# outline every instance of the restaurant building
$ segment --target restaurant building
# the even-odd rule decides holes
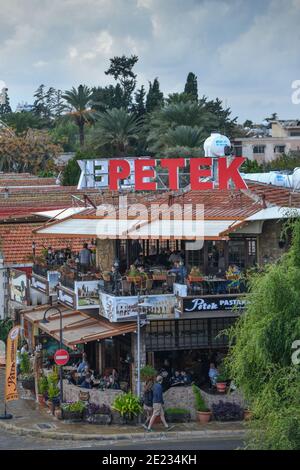
[[[89,208],[60,220],[51,221],[34,231],[34,238],[45,237],[49,239],[80,237],[92,241],[95,253],[94,260],[88,271],[82,272],[73,260],[60,266],[34,265],[31,282],[38,277],[50,294],[49,270],[52,273],[53,295],[57,295],[57,304],[63,311],[63,343],[74,351],[86,350],[92,367],[100,373],[117,368],[125,388],[135,387],[138,345],[137,332],[139,314],[141,323],[140,350],[141,365],[152,364],[157,370],[178,368],[188,370],[199,384],[206,381],[209,361],[219,362],[228,350],[228,337],[221,333],[235,322],[242,313],[247,301],[246,270],[277,260],[289,246],[289,240],[281,235],[282,225],[286,219],[300,210],[300,194],[294,193],[292,197],[288,190],[249,182],[247,191],[228,190],[196,192],[188,191],[175,194],[138,195],[130,193],[128,199],[149,208],[153,202],[169,206],[175,203],[203,206],[202,237],[159,233],[156,226],[161,218],[147,219],[144,214],[129,218],[117,235],[114,223],[121,213],[119,195],[111,199],[106,211],[101,208]],[[24,311],[24,320],[32,325],[32,341],[38,340],[41,332],[58,339],[58,314],[52,313],[50,325],[40,323],[48,304],[38,308]],[[171,273],[170,253],[179,256],[187,270],[187,276],[182,280]],[[137,257],[146,268],[146,277],[142,283],[141,276],[130,272]],[[202,243],[196,246],[201,237]]]

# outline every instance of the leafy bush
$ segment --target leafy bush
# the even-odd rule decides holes
[[[27,353],[24,353],[20,354],[20,370],[22,375],[25,374],[30,374],[31,372],[31,368],[29,354]]]
[[[195,398],[195,403],[197,411],[202,412],[206,412],[210,411],[207,407],[201,393],[200,389],[194,384],[193,383],[192,388]]]
[[[81,401],[76,401],[78,402],[73,402],[63,403],[61,406],[61,408],[65,411],[77,413],[82,413],[86,408],[86,403]]]
[[[213,404],[212,406],[212,410],[214,418],[218,421],[238,421],[243,419],[244,413],[243,409],[238,405],[234,403],[220,401],[218,404]]]
[[[188,414],[190,413],[189,410],[182,408],[167,408],[165,411],[166,414]]]
[[[157,374],[157,372],[155,368],[149,365],[145,365],[145,366],[141,368],[140,372],[142,381],[147,381],[155,378]]]
[[[140,401],[140,399],[131,392],[127,392],[129,393],[124,394],[126,393],[121,394],[116,397],[112,406],[112,409],[119,412],[120,413],[122,417],[126,417],[130,419],[142,412],[142,407]]]
[[[60,392],[60,390],[57,385],[56,385],[51,382],[49,383],[48,381],[48,396],[49,400],[52,400],[58,397]]]
[[[86,411],[88,415],[103,414],[111,415],[111,410],[109,406],[104,404],[103,404],[100,406],[94,403],[89,403],[87,407],[86,406]]]
[[[38,390],[39,394],[44,395],[46,395],[48,391],[48,382],[47,377],[43,376],[42,375],[39,379],[38,384]]]

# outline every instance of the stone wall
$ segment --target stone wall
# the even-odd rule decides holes
[[[194,393],[193,394],[192,386],[179,386],[168,389],[164,394],[165,409],[168,408],[182,408],[190,410],[192,420],[196,420],[196,413]],[[201,393],[207,406],[207,407],[211,409],[212,405],[221,401],[233,403],[237,404],[244,407],[245,403],[239,392],[233,392],[229,394],[209,394],[201,390]]]
[[[106,239],[97,239],[96,258],[96,263],[99,268],[103,271],[111,271],[111,268],[115,259],[114,240]]]
[[[110,406],[111,406],[117,396],[123,393],[121,390],[110,390],[110,389],[102,391],[101,390],[93,389],[90,390],[81,388],[77,386],[69,384],[64,380],[64,401],[73,402],[78,401],[79,397],[80,391],[85,392],[89,392],[90,397],[89,401],[96,404],[100,406],[100,405],[104,404]]]
[[[269,220],[264,222],[262,230],[262,234],[258,238],[258,264],[270,263],[274,262],[281,257],[284,252],[286,251],[287,247],[281,248],[279,247],[279,243],[282,226],[282,224],[277,222],[273,220]]]

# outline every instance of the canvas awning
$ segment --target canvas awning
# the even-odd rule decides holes
[[[136,324],[132,322],[119,324],[112,323],[104,319],[94,318],[80,311],[60,308],[62,312],[63,340],[63,344],[73,349],[77,344],[86,343],[92,341],[100,340],[132,332],[136,330]],[[60,314],[54,309],[47,314],[48,323],[42,322],[46,310],[50,306],[41,306],[28,311],[23,311],[24,318],[34,324],[46,333],[58,340],[60,335]]]
[[[144,220],[138,220],[134,219],[128,220],[86,218],[73,218],[38,229],[35,233],[45,236],[88,236],[103,239],[131,239],[167,239],[194,240],[198,239],[215,240],[225,237],[221,234],[237,221],[220,219],[209,220],[209,219],[194,221],[188,220],[181,224],[182,221],[173,221],[155,220],[151,222]]]

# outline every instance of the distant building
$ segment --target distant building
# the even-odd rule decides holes
[[[300,120],[278,120],[270,122],[271,127],[269,136],[262,133],[256,133],[252,136],[233,139],[232,143],[234,147],[236,156],[243,156],[251,160],[255,160],[260,164],[269,162],[278,158],[283,154],[287,154],[292,151],[300,151]]]
[[[24,103],[19,103],[16,108],[15,112],[29,112],[33,110],[34,106],[26,102]]]

